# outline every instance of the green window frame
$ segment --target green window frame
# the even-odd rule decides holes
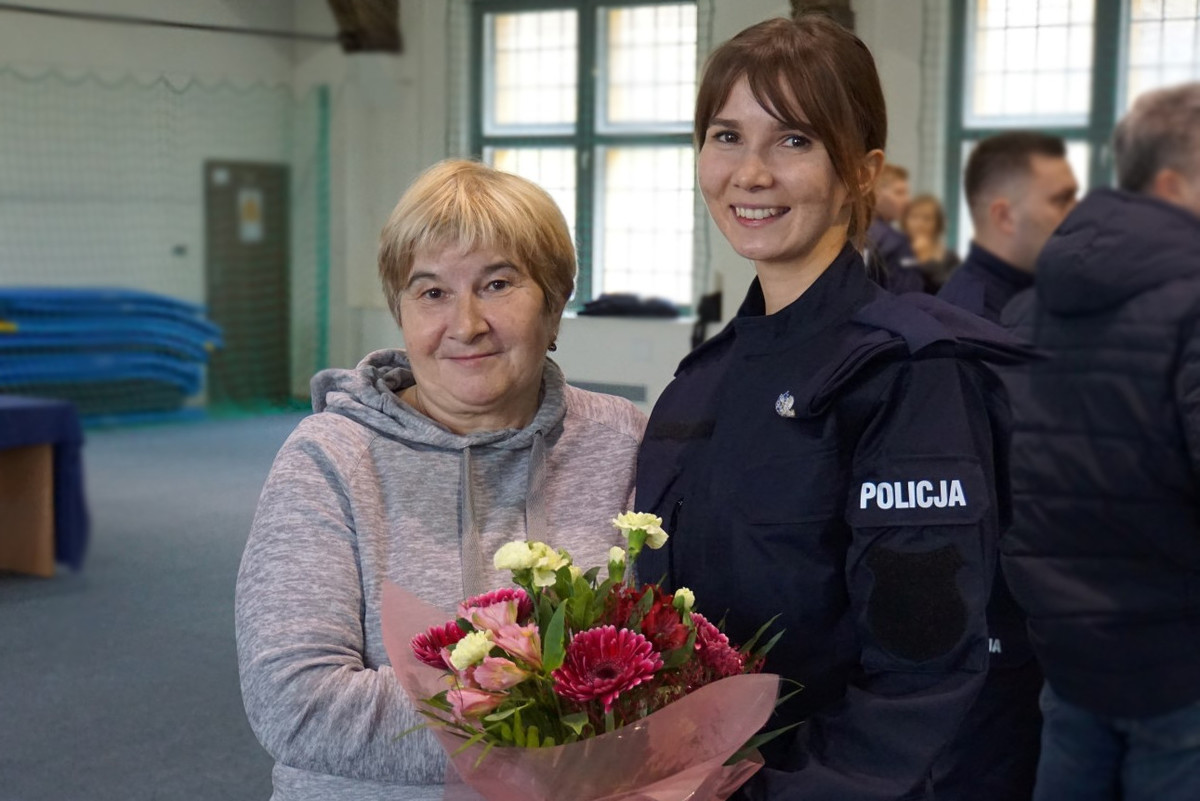
[[[574,311],[593,298],[597,228],[601,206],[601,171],[593,156],[605,147],[692,146],[690,119],[686,125],[647,124],[639,129],[629,125],[606,128],[597,121],[598,99],[604,86],[601,12],[606,9],[672,5],[697,6],[696,0],[472,0],[470,14],[470,103],[469,148],[474,157],[481,159],[489,148],[570,147],[575,149],[575,220],[568,220],[574,227],[579,266],[575,294],[567,308]],[[487,43],[486,20],[490,14],[560,10],[577,11],[576,120],[573,132],[560,131],[499,133],[485,129],[488,106]],[[695,257],[691,266],[694,297],[697,274]],[[682,305],[682,312],[690,313],[690,305]]]
[[[945,184],[943,190],[947,221],[947,242],[953,246],[958,242],[961,225],[961,211],[964,204],[962,189],[963,151],[966,143],[1017,128],[1032,128],[1067,140],[1086,144],[1089,152],[1087,172],[1079,177],[1087,187],[1112,184],[1113,168],[1110,138],[1118,116],[1123,58],[1128,29],[1128,0],[1095,0],[1093,8],[1093,35],[1090,90],[1090,106],[1085,119],[1077,123],[1050,125],[1040,125],[1034,120],[1025,123],[1001,125],[969,124],[966,115],[967,81],[973,79],[970,48],[972,12],[976,0],[952,0],[951,9],[948,63],[956,66],[949,71],[947,107],[947,143],[944,166]]]

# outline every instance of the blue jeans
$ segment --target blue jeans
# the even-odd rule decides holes
[[[1195,801],[1200,798],[1200,702],[1166,714],[1145,718],[1117,718],[1099,715],[1064,701],[1046,683],[1040,701],[1043,717],[1042,746],[1033,801]]]

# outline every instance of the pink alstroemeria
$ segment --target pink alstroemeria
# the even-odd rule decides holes
[[[493,632],[493,640],[494,644],[531,667],[538,670],[542,664],[540,635],[536,624],[532,623],[525,626],[514,624],[506,625]]]
[[[460,721],[469,718],[480,718],[497,708],[507,698],[505,694],[493,693],[471,688],[449,689],[446,698],[452,708],[453,713]]]
[[[474,668],[473,679],[483,690],[496,691],[504,691],[522,682],[531,676],[531,672],[522,669],[510,660],[499,657],[486,657],[481,664]]]
[[[532,614],[532,601],[523,589],[515,588],[504,588],[473,597],[460,604],[457,611],[459,617],[467,620],[477,629],[495,631],[506,625],[517,623]]]

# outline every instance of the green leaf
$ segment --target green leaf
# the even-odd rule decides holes
[[[543,673],[548,674],[562,665],[565,655],[564,635],[566,606],[560,605],[555,611],[544,631],[543,654]]]
[[[507,718],[521,710],[528,708],[533,702],[528,702],[524,704],[514,706],[510,708],[501,710],[490,714],[483,719],[489,722],[494,722],[503,720]]]
[[[530,725],[527,730],[525,738],[527,748],[536,748],[540,747],[539,731],[537,726],[533,725]]]
[[[790,730],[802,725],[806,721],[799,721],[787,726],[767,732],[757,734],[749,740],[723,764],[727,766],[733,765],[749,756],[762,745],[771,741]]]
[[[477,769],[494,746],[494,743],[488,742],[475,762],[473,767]]]
[[[510,743],[514,741],[513,731],[510,725],[505,722],[501,722],[498,727],[498,733],[502,740],[507,743]]]
[[[587,581],[589,585],[594,586],[597,577],[601,568],[599,566],[595,566],[586,571],[583,575],[583,579]]]
[[[539,630],[545,630],[554,614],[555,608],[549,597],[544,593],[539,595],[537,615],[537,623]]]
[[[762,625],[750,639],[740,647],[740,652],[748,654],[753,652],[754,647],[757,642],[772,624],[778,619],[779,615],[776,615]],[[720,627],[723,631],[723,620]]]
[[[548,735],[542,739],[541,747],[546,748],[554,747],[557,744],[554,737],[552,735]]]
[[[663,669],[667,670],[680,667],[686,663],[693,655],[695,648],[696,633],[693,629],[689,634],[688,638],[684,645],[676,649],[669,651],[664,654]]]
[[[772,649],[782,636],[786,630],[782,630],[777,633],[761,648],[755,651],[753,655],[757,658],[763,657]]]
[[[584,712],[580,712],[562,716],[561,722],[577,735],[582,736],[584,727],[588,725],[589,721],[588,715]]]
[[[450,756],[456,756],[462,753],[481,740],[485,737],[485,732],[479,731],[470,737],[455,751]]]
[[[417,731],[431,727],[431,723],[421,723],[409,728],[397,735],[394,739],[399,740]]]
[[[519,709],[514,711],[514,715],[512,727],[513,732],[514,742],[517,747],[525,747],[526,743],[525,736],[525,729],[521,722],[520,718]]]

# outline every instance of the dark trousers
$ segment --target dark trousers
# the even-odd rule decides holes
[[[1043,676],[1036,659],[1030,658],[1018,665],[991,668],[983,688],[956,736],[934,766],[934,796],[937,801],[1029,801],[1032,796],[1039,756],[1042,721],[1038,698],[1043,684]]]

